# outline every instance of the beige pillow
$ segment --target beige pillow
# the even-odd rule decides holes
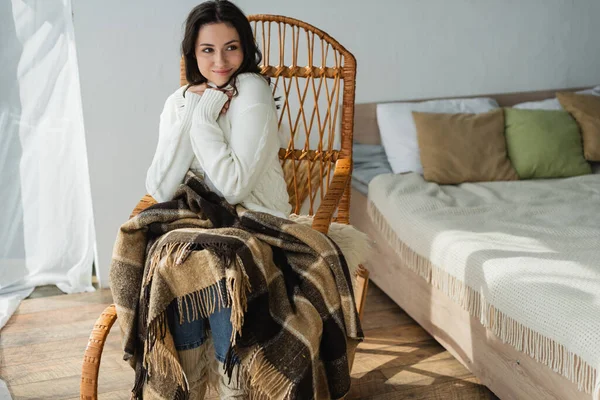
[[[457,184],[468,182],[517,180],[518,176],[507,156],[507,150],[504,132],[504,113],[501,108],[490,112],[478,114],[446,114],[413,112],[413,116],[416,127],[421,160],[423,167],[425,179],[441,184]]]
[[[564,93],[557,93],[557,97],[561,104],[576,120],[580,128],[582,133],[584,156],[587,161],[600,161],[600,97],[591,95],[587,95],[562,92]]]

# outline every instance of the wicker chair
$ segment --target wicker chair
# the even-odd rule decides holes
[[[294,213],[313,215],[313,228],[326,234],[332,221],[349,224],[350,182],[352,167],[352,148],[356,68],[356,62],[353,55],[326,33],[302,21],[276,15],[250,15],[249,19],[254,29],[255,38],[263,53],[262,73],[272,79],[274,96],[278,97],[279,111],[279,128],[287,144],[279,152]],[[80,390],[80,399],[97,399],[98,375],[103,348],[110,329],[117,319],[115,307],[112,305],[106,308],[94,325],[84,357]],[[368,282],[368,271],[359,265],[355,282],[356,305],[361,317],[364,308]],[[151,196],[145,195],[132,212],[132,217],[156,202]],[[180,85],[187,84],[183,59],[181,60]]]

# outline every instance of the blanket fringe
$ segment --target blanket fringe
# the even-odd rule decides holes
[[[177,391],[176,391],[174,396],[174,400],[188,400],[189,398],[189,391],[188,391],[184,388],[180,386],[178,386]]]
[[[227,298],[226,299],[221,291],[219,282],[195,292],[190,293],[177,298],[180,325],[186,322],[191,322],[201,318],[207,318],[216,311],[220,310],[225,307],[231,307],[231,315],[232,331],[231,342],[235,346],[236,338],[236,334],[240,334],[243,326],[245,313],[247,310],[247,296],[251,289],[248,277],[243,270],[243,266],[240,259],[238,265],[241,270],[238,276],[228,276],[225,281]]]
[[[175,265],[181,265],[187,258],[191,253],[191,252],[195,247],[196,246],[192,243],[185,243],[181,244],[177,244],[177,246],[175,254]]]
[[[137,352],[134,356],[136,360],[135,368],[136,372],[135,376],[134,387],[132,388],[130,400],[137,400],[142,398],[142,392],[144,383],[145,384],[147,377],[147,372],[143,365],[142,355]]]
[[[195,292],[193,292],[177,298],[178,309],[180,318],[180,324],[187,322],[192,322],[202,318],[207,318],[217,310],[220,310],[224,305],[220,295],[219,294],[219,284],[216,283],[212,285]]]
[[[145,342],[145,353],[152,351],[152,350],[158,341],[162,342],[166,335],[168,328],[167,320],[166,311],[162,313],[149,322],[147,326],[147,336]]]
[[[173,377],[177,383],[179,387],[183,388],[186,393],[189,389],[189,385],[187,379],[178,359],[168,349],[162,342],[156,342],[154,346],[151,350],[145,352],[144,359],[144,367],[146,368],[148,377],[151,377],[155,372],[164,377]]]
[[[227,298],[225,298],[219,287],[218,283],[177,298],[178,309],[181,323],[185,321],[191,322],[203,318],[207,318],[217,310],[230,304],[232,309],[231,320],[233,327],[232,340],[235,344],[235,333],[240,333],[243,325],[243,318],[247,308],[247,295],[250,290],[249,278],[244,269],[242,262],[232,249],[217,243],[210,243],[205,246],[212,253],[223,261],[229,268],[233,267],[239,277],[227,276],[226,282]],[[144,301],[148,299],[153,276],[161,262],[165,262],[173,256],[175,261],[174,265],[181,265],[198,245],[191,243],[172,242],[163,245],[160,249],[156,249],[152,254],[149,268],[144,281]],[[146,343],[148,348],[152,349],[156,340],[164,339],[167,327],[164,313],[148,323],[148,334]],[[143,320],[147,322],[147,306],[143,300],[142,307]]]
[[[143,283],[144,286],[148,286],[151,282],[155,272],[159,265],[162,260],[166,260],[177,250],[182,247],[182,244],[174,242],[165,244],[159,249],[155,249],[151,257],[150,266]]]
[[[152,280],[155,272],[162,260],[167,260],[175,250],[182,246],[178,243],[168,243],[154,250],[150,258],[148,269],[142,283],[142,295],[140,299],[140,316],[143,327],[148,324],[148,318],[149,306],[148,302],[150,298]],[[153,346],[157,336],[160,337],[161,341],[164,338],[166,326],[162,330],[162,324],[152,321],[153,324],[152,329],[152,340],[151,344],[146,341],[145,345],[150,345],[150,349]],[[148,326],[148,338],[150,338],[151,332],[150,334],[151,327]],[[157,329],[160,329],[160,334],[157,335]]]
[[[241,259],[231,253],[225,246],[210,246],[210,250],[216,250],[215,255],[225,262],[233,272],[226,274],[225,285],[226,294],[221,291],[222,280],[202,289],[177,298],[177,303],[180,323],[190,322],[203,318],[207,318],[217,310],[228,306],[232,308],[231,319],[233,329],[230,348],[234,347],[237,334],[241,334],[245,313],[247,309],[247,297],[251,286]],[[166,310],[148,322],[146,301],[142,301],[147,329],[144,345],[143,368],[144,378],[156,372],[163,376],[171,375],[175,377],[179,386],[184,389],[188,387],[185,377],[177,359],[169,352],[164,343],[168,328]],[[173,256],[175,261],[175,265],[181,264],[195,248],[193,243],[166,243],[152,254],[149,268],[144,283],[144,300],[148,299],[153,276],[161,262],[168,260]],[[186,389],[177,394],[178,398],[184,398],[187,394]],[[146,379],[141,379],[135,386],[139,390]]]
[[[238,255],[235,259],[237,276],[228,276],[226,280],[226,285],[229,304],[231,304],[231,315],[230,320],[232,324],[232,333],[231,340],[232,346],[236,344],[236,336],[241,333],[244,322],[244,316],[247,310],[247,297],[251,290],[250,282],[242,261]]]
[[[579,390],[588,393],[592,393],[600,387],[597,370],[579,356],[568,350],[562,345],[534,331],[503,313],[487,302],[483,294],[474,290],[442,269],[434,265],[425,257],[418,254],[399,239],[385,218],[373,203],[368,201],[368,212],[371,219],[405,265],[433,286],[446,294],[472,316],[479,319],[482,325],[490,330],[505,343],[528,355],[537,361],[544,364],[577,385]]]
[[[256,349],[249,358],[246,368],[249,381],[247,385],[250,395],[250,400],[283,400],[288,398],[294,387],[294,383],[272,366],[260,349]]]

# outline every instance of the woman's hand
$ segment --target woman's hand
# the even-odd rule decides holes
[[[189,87],[188,90],[189,91],[196,94],[201,95],[202,95],[207,88],[209,88],[209,87],[206,82],[201,84],[195,85]]]
[[[225,114],[229,108],[230,102],[231,99],[233,94],[232,91],[228,91],[223,89],[218,89],[210,87],[205,83],[197,85],[189,86],[188,91],[189,91],[196,94],[201,96],[206,90],[216,90],[220,91],[224,93],[228,96],[228,100],[224,105],[221,111],[220,110],[220,114]]]
[[[224,93],[228,96],[228,100],[227,101],[224,105],[221,111],[221,114],[225,114],[229,108],[231,99],[233,95],[233,91],[229,90],[229,91],[224,90],[220,90]],[[217,89],[219,90],[221,89]]]

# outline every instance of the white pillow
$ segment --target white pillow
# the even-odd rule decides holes
[[[536,101],[521,103],[513,106],[513,108],[521,109],[544,110],[564,110],[560,103],[558,99],[554,98]],[[576,92],[576,93],[581,94],[587,94],[596,96],[600,96],[600,86],[597,87]]]
[[[513,106],[513,108],[519,109],[538,110],[563,110],[562,106],[561,106],[559,101],[555,98],[552,98],[539,101],[535,101],[520,103]]]
[[[390,165],[394,173],[415,172],[422,174],[423,172],[418,144],[416,127],[412,115],[412,111],[436,113],[484,113],[499,107],[497,102],[490,98],[474,98],[470,99],[454,99],[407,103],[398,102],[377,104],[377,120],[382,142]]]

